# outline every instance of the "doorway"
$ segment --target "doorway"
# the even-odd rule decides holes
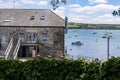
[[[18,52],[18,57],[26,57],[26,46],[21,46]]]
[[[33,53],[37,54],[36,53],[38,52],[36,50],[37,46],[21,46],[18,53],[18,57],[33,57]]]

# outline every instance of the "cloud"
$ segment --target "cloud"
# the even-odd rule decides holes
[[[109,14],[105,14],[103,15],[99,15],[98,17],[94,18],[93,18],[91,23],[95,23],[93,22],[105,24],[107,23],[108,24],[120,24],[119,20],[120,22],[120,18],[118,17],[114,17],[113,15]]]
[[[43,7],[41,6],[47,6],[48,2],[48,0],[22,0],[18,2],[22,5],[27,5],[38,6],[41,7],[39,6]]]
[[[112,23],[116,24],[114,23],[118,24],[120,20],[120,18],[115,17],[112,15],[112,11],[119,8],[120,6],[116,6],[108,4],[100,4],[92,6],[83,6],[85,7],[78,5],[80,4],[71,4],[73,5],[69,5],[67,9],[68,9],[68,13],[69,21],[73,22],[86,23],[99,23],[106,24],[104,23],[112,24]]]
[[[32,5],[36,4],[36,1],[34,0],[21,0],[20,3],[23,4],[32,4]]]
[[[36,8],[34,7],[40,8],[44,8],[48,6],[48,4],[49,0],[15,0],[15,2],[14,4],[14,0],[0,0],[0,8],[14,8],[15,5],[15,8]]]
[[[106,0],[88,0],[90,4],[93,4],[96,3],[94,4],[99,3],[108,3],[108,1]]]
[[[70,8],[77,8],[81,7],[80,4],[73,4],[68,6]]]
[[[69,22],[76,22],[81,23],[85,23],[87,22],[85,21],[89,19],[89,17],[85,15],[82,15],[71,13],[69,15],[68,13],[68,18]]]
[[[65,18],[65,14],[66,8],[64,7],[60,7],[55,10],[51,10],[54,12],[58,15],[64,19]]]
[[[86,12],[90,13],[88,12],[92,13],[91,12],[95,13],[96,12],[97,13],[102,12],[106,12],[111,11],[118,8],[119,6],[110,5],[106,4],[100,4],[93,6],[87,6],[81,7],[81,6],[77,4],[76,3],[77,7],[73,7],[73,5],[69,5],[70,10],[69,8],[69,10],[72,12],[79,13],[88,13]],[[74,3],[74,5],[75,5],[75,4]],[[71,8],[71,6],[72,6],[72,7]]]
[[[120,24],[119,20],[120,22],[120,18],[119,17],[115,17],[110,14],[98,15],[100,16],[94,17],[92,19],[92,17],[84,15],[73,14],[69,14],[68,17],[70,22],[74,22],[83,23],[88,23],[92,24],[90,23],[95,24]]]
[[[43,1],[39,1],[38,4],[38,5],[42,6],[46,6],[48,3],[48,1],[42,0]]]
[[[0,8],[13,8],[14,6],[13,0],[12,2],[11,0],[4,2],[6,1],[2,0],[0,2]],[[15,5],[17,5],[16,3]]]

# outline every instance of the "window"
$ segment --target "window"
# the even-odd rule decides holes
[[[4,36],[4,33],[2,32],[0,32],[0,37]]]
[[[36,41],[37,35],[36,33],[33,33],[33,41]]]
[[[42,33],[42,37],[48,37],[48,35],[46,31],[43,31]]]
[[[31,33],[28,33],[27,37],[27,41],[31,41]]]
[[[42,40],[43,42],[47,42],[48,40],[48,35],[47,31],[43,31],[42,34]]]
[[[35,16],[31,16],[30,20],[34,20],[35,18]]]
[[[43,16],[40,17],[40,20],[44,20],[45,18],[44,14]]]
[[[33,34],[33,38],[36,38],[36,35],[38,34],[34,33]]]
[[[30,43],[36,43],[37,39],[37,34],[33,32],[30,33],[29,31],[27,34],[27,42]]]
[[[24,35],[24,33],[19,33],[19,37],[23,37]]]

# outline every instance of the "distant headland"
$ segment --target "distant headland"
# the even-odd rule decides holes
[[[93,24],[81,23],[69,22],[68,24],[68,28],[71,29],[112,29],[112,30],[116,29],[120,29],[120,24]]]

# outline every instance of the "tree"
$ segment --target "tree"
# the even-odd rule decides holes
[[[59,7],[61,3],[62,3],[66,4],[67,2],[67,0],[51,0],[50,2],[53,7],[54,10]]]
[[[115,9],[112,14],[114,15],[112,16],[118,16],[116,15],[120,16],[120,8],[116,11]]]

